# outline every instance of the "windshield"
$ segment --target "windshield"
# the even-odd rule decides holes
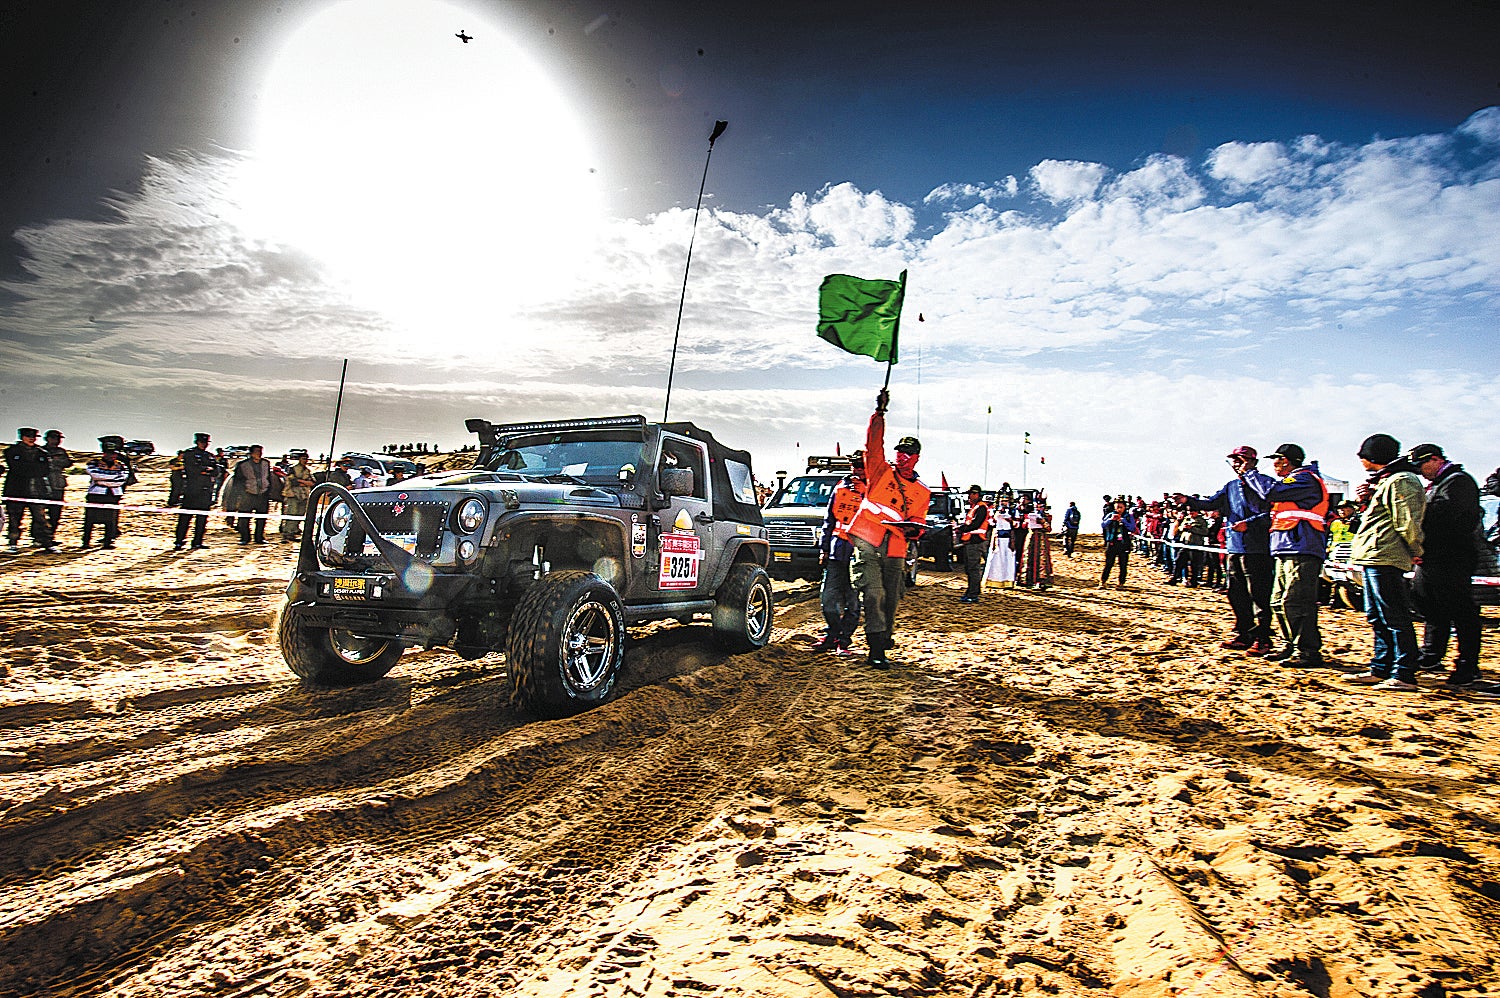
[[[488,471],[511,472],[535,478],[557,478],[592,484],[619,483],[621,469],[628,465],[639,471],[642,444],[639,438],[623,439],[602,434],[546,434],[502,440],[484,467]]]
[[[800,477],[792,480],[776,495],[768,505],[775,506],[802,506],[823,507],[827,506],[833,491],[841,478],[834,476],[825,477]]]

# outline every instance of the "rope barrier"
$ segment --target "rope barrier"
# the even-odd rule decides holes
[[[304,519],[303,514],[237,512],[229,510],[207,510],[176,507],[160,507],[96,503],[30,498],[20,498],[5,496],[3,501],[7,504],[45,505],[76,508],[201,516],[229,517],[274,520],[289,520],[300,521]]]

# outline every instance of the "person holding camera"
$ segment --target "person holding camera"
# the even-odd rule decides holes
[[[1422,556],[1422,529],[1425,506],[1424,488],[1409,462],[1400,457],[1400,443],[1390,436],[1379,432],[1364,440],[1357,455],[1371,477],[1356,488],[1356,497],[1367,506],[1352,543],[1350,563],[1362,568],[1365,609],[1373,632],[1374,650],[1369,672],[1345,677],[1346,682],[1388,691],[1417,692],[1416,671],[1420,657],[1407,596],[1405,575]]]
[[[1118,589],[1126,588],[1127,566],[1137,522],[1127,509],[1123,498],[1114,502],[1110,511],[1105,517],[1102,524],[1104,547],[1104,565],[1098,587],[1106,588],[1111,568],[1118,564]]]
[[[1173,498],[1193,510],[1218,510],[1224,518],[1227,557],[1228,600],[1234,620],[1232,633],[1219,647],[1256,656],[1270,652],[1271,602],[1273,564],[1270,548],[1270,517],[1267,503],[1246,483],[1252,478],[1266,491],[1275,482],[1258,470],[1258,452],[1248,444],[1233,449],[1225,458],[1236,475],[1212,496],[1201,499],[1180,494]]]

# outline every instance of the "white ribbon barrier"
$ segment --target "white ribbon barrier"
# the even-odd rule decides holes
[[[253,513],[218,510],[187,509],[178,507],[158,507],[95,503],[29,498],[6,497],[2,498],[6,504],[45,505],[76,508],[201,516],[230,517],[275,520],[304,520],[304,514]]]
[[[1227,553],[1227,548],[1196,545],[1192,545],[1137,533],[1133,533],[1131,537],[1151,543],[1157,543],[1176,548],[1223,553]]]

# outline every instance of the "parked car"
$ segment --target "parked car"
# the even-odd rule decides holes
[[[133,439],[123,441],[121,449],[124,453],[137,456],[147,456],[155,453],[155,447],[153,441],[140,439]]]
[[[769,572],[774,579],[819,581],[824,573],[819,561],[822,525],[834,490],[844,476],[840,473],[823,471],[797,476],[778,489],[762,509],[770,547]]]
[[[937,569],[945,571],[952,569],[955,555],[961,553],[957,535],[957,528],[964,520],[963,497],[955,490],[938,490],[932,492],[926,520],[927,527],[916,542],[920,557],[933,558]]]

